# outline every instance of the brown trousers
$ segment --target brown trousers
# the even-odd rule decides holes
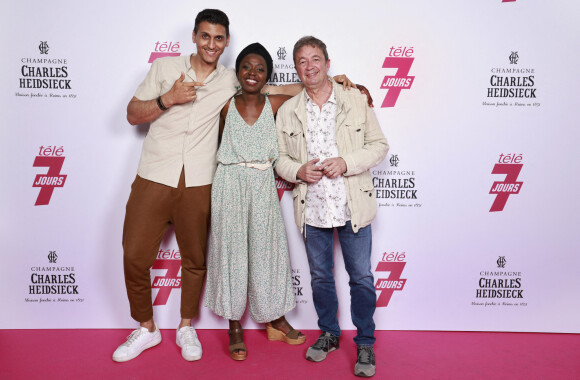
[[[124,267],[125,279],[132,317],[139,322],[144,322],[153,318],[150,269],[155,261],[159,250],[161,241],[169,225],[173,223],[181,257],[181,317],[185,319],[193,318],[198,315],[201,291],[206,272],[205,256],[207,241],[207,233],[210,220],[211,185],[186,188],[183,170],[177,189],[153,182],[137,176],[132,185],[131,193],[127,204],[123,233]]]

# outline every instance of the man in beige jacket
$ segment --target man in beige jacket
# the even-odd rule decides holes
[[[352,322],[358,329],[354,340],[357,345],[357,360],[354,371],[357,376],[373,376],[375,372],[375,361],[373,347],[375,341],[373,316],[376,306],[376,296],[370,263],[372,234],[370,225],[376,214],[377,208],[374,189],[369,169],[382,161],[387,154],[388,145],[372,109],[368,107],[366,97],[356,91],[345,91],[327,76],[330,63],[325,44],[316,38],[310,36],[301,38],[294,46],[294,60],[298,74],[305,87],[301,93],[288,101],[278,110],[277,127],[280,156],[275,169],[281,177],[296,185],[293,191],[295,222],[305,237],[305,245],[310,267],[314,304],[319,318],[318,323],[322,333],[316,343],[307,350],[306,359],[317,362],[324,360],[327,354],[339,348],[340,329],[337,317],[338,304],[333,272],[333,233],[337,230],[347,271],[350,277]]]

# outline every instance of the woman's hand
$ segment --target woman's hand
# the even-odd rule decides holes
[[[343,89],[348,90],[350,90],[350,88],[356,88],[356,86],[346,75],[342,74],[341,75],[337,75],[332,78],[337,82],[343,85]]]
[[[367,99],[369,107],[374,107],[372,98],[369,91],[368,90],[365,86],[357,84],[354,84],[346,75],[342,74],[341,75],[337,75],[332,78],[338,83],[343,85],[343,89],[348,90],[352,88],[356,88],[363,94],[367,96]]]

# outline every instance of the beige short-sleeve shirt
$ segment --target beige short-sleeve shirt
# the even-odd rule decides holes
[[[192,102],[173,106],[152,122],[144,142],[138,172],[140,177],[162,184],[177,188],[182,168],[184,168],[186,187],[201,186],[211,184],[217,165],[216,157],[219,128],[219,114],[226,102],[234,95],[239,84],[234,71],[226,69],[223,65],[218,64],[216,68],[205,81],[205,85],[197,88],[197,98]],[[158,58],[154,61],[147,76],[137,89],[134,96],[140,100],[151,100],[169,91],[182,72],[185,73],[185,82],[197,81],[195,73],[190,64],[190,56]]]

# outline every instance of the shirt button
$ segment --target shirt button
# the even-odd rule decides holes
[[[301,203],[304,204],[306,202],[303,200],[301,200]]]
[[[372,197],[372,193],[369,192],[369,197]]]

